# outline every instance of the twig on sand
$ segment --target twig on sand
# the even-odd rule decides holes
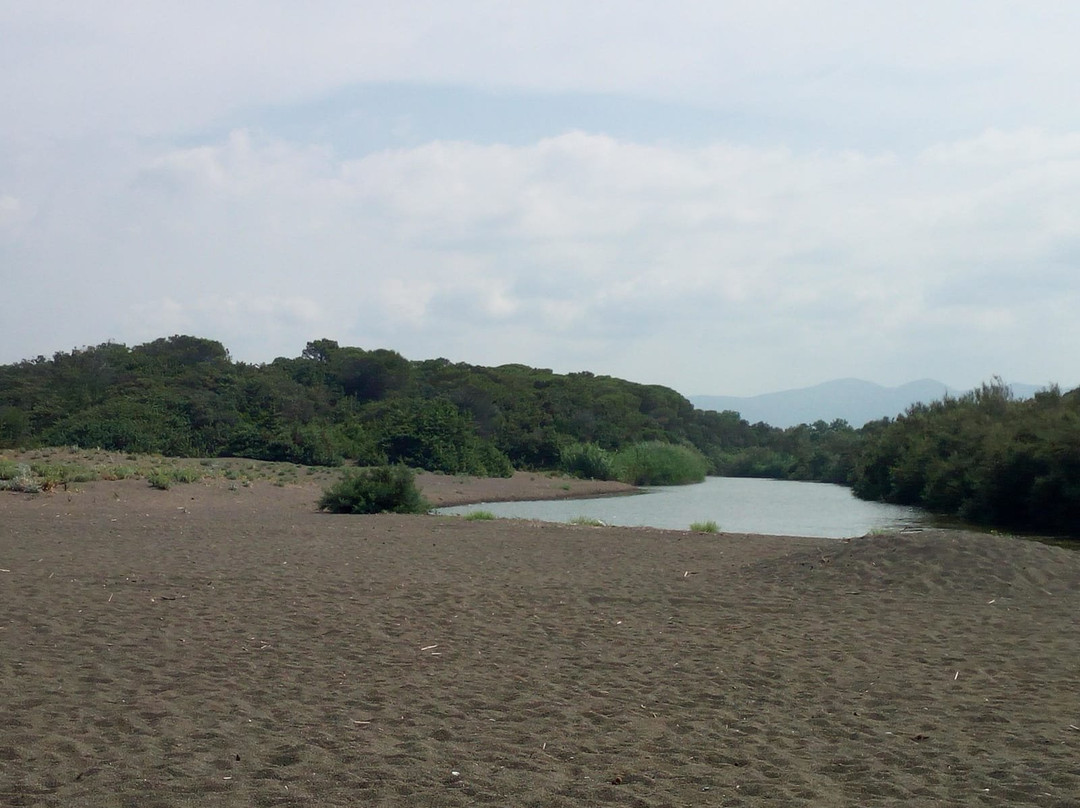
[[[438,647],[438,644],[435,644],[426,646],[420,648],[420,651],[428,651],[434,649]]]

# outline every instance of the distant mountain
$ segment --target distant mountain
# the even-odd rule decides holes
[[[763,422],[782,428],[822,420],[826,422],[843,419],[855,427],[885,417],[894,418],[915,403],[928,403],[943,398],[946,394],[957,395],[963,393],[937,381],[926,379],[891,388],[858,379],[840,379],[810,387],[748,397],[698,395],[688,398],[698,409],[722,411],[729,410],[739,412],[742,418],[752,423]],[[1011,387],[1016,398],[1029,398],[1041,387],[1014,383]]]

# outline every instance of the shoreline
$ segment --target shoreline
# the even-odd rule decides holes
[[[586,480],[543,472],[530,472],[516,471],[511,478],[488,478],[460,475],[448,475],[425,472],[416,473],[416,483],[423,496],[436,508],[494,502],[598,498],[638,494],[642,490],[635,486],[615,481]]]

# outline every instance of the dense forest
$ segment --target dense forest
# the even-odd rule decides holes
[[[914,407],[902,415],[854,429],[842,420],[781,429],[762,423],[750,424],[734,412],[700,411],[672,389],[583,372],[564,374],[518,365],[482,367],[440,359],[410,361],[392,350],[345,347],[329,339],[308,343],[299,356],[257,365],[234,362],[219,341],[175,335],[131,348],[112,342],[0,367],[0,448],[68,445],[180,456],[235,456],[318,465],[399,463],[437,471],[499,476],[517,469],[557,469],[594,477],[614,474],[611,457],[644,446],[677,446],[709,473],[849,484],[860,497],[920,506],[985,524],[1076,534],[1080,523],[1080,391],[1063,394],[1054,387],[1027,401],[1015,401],[997,379],[966,396]]]

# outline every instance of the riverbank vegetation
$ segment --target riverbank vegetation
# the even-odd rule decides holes
[[[0,449],[64,446],[96,447],[115,452],[198,458],[244,458],[317,466],[405,466],[455,474],[507,477],[514,469],[559,470],[581,477],[649,484],[691,483],[711,474],[828,482],[847,485],[860,497],[923,507],[984,524],[1074,534],[1080,521],[1080,392],[1049,389],[1024,402],[1013,400],[1006,386],[996,379],[970,394],[914,407],[901,415],[855,429],[844,421],[818,422],[785,429],[745,421],[735,412],[699,411],[674,390],[584,372],[565,374],[519,365],[484,367],[438,359],[411,361],[391,350],[346,347],[328,339],[308,343],[299,356],[256,365],[233,361],[222,343],[191,336],[175,336],[132,347],[111,342],[0,367]],[[0,467],[0,488],[32,487],[36,479],[54,486],[76,472]]]

